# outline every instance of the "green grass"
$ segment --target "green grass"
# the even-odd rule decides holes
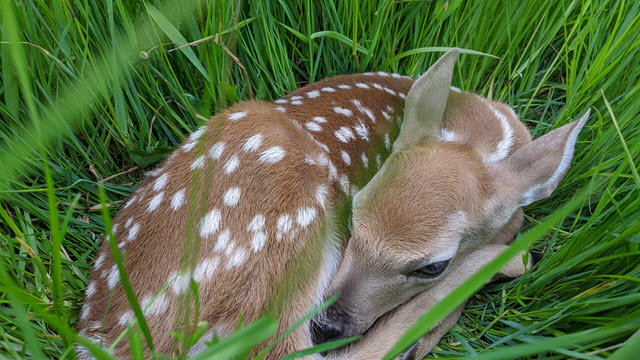
[[[544,252],[543,260],[522,278],[490,285],[472,297],[457,325],[443,339],[428,358],[453,357],[475,354],[492,359],[532,358],[625,359],[638,347],[640,321],[640,179],[638,175],[640,144],[640,1],[397,1],[259,0],[241,3],[229,1],[182,1],[178,7],[171,3],[115,1],[0,1],[0,70],[0,358],[73,358],[74,329],[91,263],[106,232],[103,206],[112,215],[147,171],[202,122],[196,113],[206,117],[250,96],[269,101],[301,86],[337,74],[381,69],[418,77],[442,54],[436,49],[456,46],[498,57],[463,54],[455,70],[454,85],[511,104],[536,137],[566,123],[591,107],[593,113],[576,146],[574,165],[552,197],[526,207],[526,225],[517,245]],[[268,335],[274,323],[265,320],[237,338],[215,344],[219,357],[246,352],[237,339],[256,342]],[[133,330],[128,339],[142,343],[146,335]],[[461,287],[461,293],[471,293],[478,283]],[[423,320],[426,325],[442,316],[429,314]],[[490,278],[491,268],[478,276]]]

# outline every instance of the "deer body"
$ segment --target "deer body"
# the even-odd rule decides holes
[[[414,80],[394,74],[377,74],[340,76],[310,85],[272,103],[244,102],[211,119],[206,126],[199,129],[156,170],[152,172],[128,199],[113,223],[113,233],[126,260],[126,270],[142,307],[148,306],[146,317],[159,353],[171,354],[173,345],[170,333],[178,323],[178,298],[189,291],[189,269],[200,284],[200,320],[207,321],[221,338],[233,331],[241,313],[246,324],[262,315],[293,285],[283,282],[291,268],[296,268],[296,275],[309,282],[291,294],[279,328],[285,329],[322,301],[324,290],[339,261],[341,244],[337,240],[345,237],[345,227],[337,222],[338,211],[377,171],[390,152],[391,141],[397,136],[406,94]],[[106,240],[96,260],[81,318],[80,330],[110,345],[134,318],[119,281],[118,273]],[[295,346],[311,346],[309,336],[293,334],[301,338]],[[275,347],[268,357],[275,358],[286,355]],[[117,346],[116,355],[126,357],[126,346]],[[169,283],[169,288],[150,305],[151,301]],[[185,241],[190,232],[199,243]],[[282,347],[289,352],[293,346],[285,342]],[[184,263],[183,252],[193,257]],[[196,226],[188,228],[190,215]],[[296,264],[296,259],[305,259],[306,264]]]
[[[522,225],[522,206],[548,195],[567,171],[576,137],[586,118],[566,125],[532,142],[529,133],[509,107],[450,87],[452,70],[458,53],[453,49],[417,81],[396,74],[374,73],[339,76],[304,87],[273,103],[245,102],[217,115],[196,132],[138,187],[113,222],[113,233],[126,259],[126,269],[152,333],[157,353],[170,354],[181,349],[169,335],[172,330],[200,320],[208,322],[207,342],[215,332],[220,338],[232,333],[241,314],[245,324],[267,313],[278,318],[279,335],[332,293],[341,295],[338,300],[309,326],[302,326],[265,354],[271,360],[333,338],[367,334],[357,342],[327,355],[332,358],[369,359],[381,357],[412,322],[503,249]],[[135,319],[120,285],[119,275],[105,241],[95,264],[81,316],[80,332],[109,345]],[[423,356],[458,318],[459,312],[451,314],[416,345],[409,356]],[[501,273],[513,277],[524,273],[523,259],[514,259]],[[200,309],[195,317],[189,279],[198,282]],[[352,230],[342,216],[353,200]],[[117,357],[130,357],[123,341],[114,349]],[[200,344],[189,350],[193,354],[205,346]]]

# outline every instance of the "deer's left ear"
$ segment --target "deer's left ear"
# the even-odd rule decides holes
[[[438,138],[442,128],[443,116],[449,94],[454,66],[460,53],[459,49],[455,48],[450,50],[444,55],[422,76],[414,83],[406,98],[403,124],[399,135],[393,146],[393,152],[397,152],[418,144],[429,138]]]
[[[500,193],[515,197],[518,206],[524,206],[548,196],[553,192],[569,169],[573,156],[575,143],[578,135],[588,118],[590,111],[586,111],[579,119],[554,130],[531,142],[500,162],[489,166],[497,182],[503,189],[497,189]]]

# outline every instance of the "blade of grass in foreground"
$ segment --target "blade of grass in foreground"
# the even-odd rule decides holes
[[[254,346],[272,336],[275,332],[277,328],[275,320],[268,318],[261,318],[243,327],[227,337],[224,338],[217,343],[211,346],[196,356],[191,360],[221,360],[230,358],[248,352]]]
[[[99,194],[102,205],[101,209],[103,218],[105,223],[105,227],[108,231],[108,239],[112,257],[117,267],[121,284],[140,327],[144,335],[148,347],[152,354],[154,353],[154,347],[150,331],[147,323],[140,306],[137,300],[131,284],[126,273],[124,263],[120,255],[117,241],[113,234],[110,217],[108,211],[106,196],[104,186],[99,186]]]
[[[584,190],[563,208],[556,211],[535,227],[519,238],[513,241],[509,247],[483,268],[454,290],[414,323],[387,353],[383,359],[388,360],[393,359],[407,349],[431,328],[441,319],[448,314],[491,279],[506,263],[520,252],[526,250],[533,242],[544,234],[585,200],[591,192],[589,188]]]

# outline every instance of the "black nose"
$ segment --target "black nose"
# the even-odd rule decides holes
[[[314,320],[311,325],[312,329],[313,342],[317,345],[339,338],[342,332],[340,325],[329,322],[325,320]]]

